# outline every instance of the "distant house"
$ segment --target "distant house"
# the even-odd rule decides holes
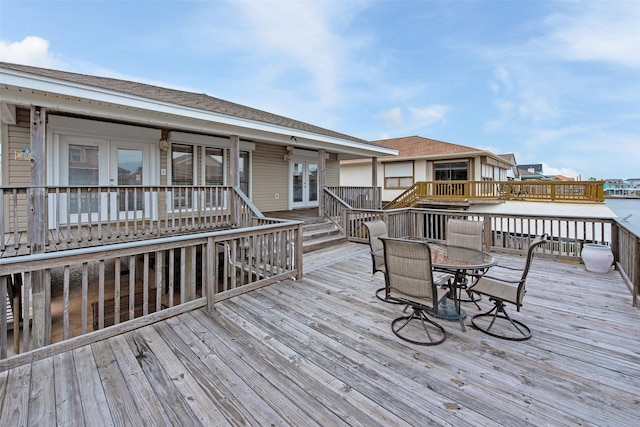
[[[543,164],[519,164],[515,167],[517,167],[519,176],[521,180],[543,180],[548,179],[543,173]]]
[[[397,156],[385,156],[377,158],[376,171],[372,173],[372,164],[370,160],[355,159],[340,162],[340,181],[342,185],[371,186],[374,179],[382,188],[382,200],[391,201],[418,181],[478,181],[487,180],[506,181],[515,164],[508,159],[487,151],[465,146],[418,136],[405,137],[374,141],[376,144],[399,151]]]
[[[500,154],[499,156],[507,161],[513,165],[507,172],[507,179],[510,180],[520,180],[520,175],[515,157],[515,154],[511,153],[507,154]]]

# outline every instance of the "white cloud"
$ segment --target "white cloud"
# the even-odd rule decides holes
[[[333,107],[345,101],[345,81],[357,66],[357,52],[366,41],[366,35],[348,33],[349,22],[366,6],[366,2],[284,1],[244,1],[225,4],[226,9],[217,2],[200,13],[192,30],[186,30],[187,44],[205,55],[214,56],[231,53],[238,61],[251,67],[251,77],[254,83],[271,89],[280,87],[295,93],[298,98],[306,98],[323,107]]]
[[[559,56],[570,60],[591,61],[601,61],[636,68],[640,67],[640,35],[638,30],[640,21],[640,7],[637,1],[585,1],[567,4],[567,10],[563,13],[556,13],[548,18],[547,25],[552,29],[548,39],[555,48],[555,53]]]
[[[430,126],[434,124],[438,123],[444,120],[446,114],[449,110],[449,107],[442,105],[431,105],[424,108],[409,108],[414,122],[419,123],[421,127]]]
[[[18,42],[0,41],[0,60],[6,62],[49,68],[55,67],[59,65],[59,61],[56,60],[53,54],[49,52],[50,45],[48,41],[42,38],[34,36],[29,36]]]
[[[388,110],[382,112],[374,117],[383,120],[386,124],[386,126],[391,128],[394,135],[406,135],[424,132],[426,128],[442,122],[445,120],[450,108],[445,105],[436,104],[425,107],[411,107],[404,109],[400,107],[394,107]]]
[[[387,122],[388,124],[398,126],[403,124],[404,120],[403,116],[402,111],[398,106],[381,113],[375,117],[380,118]]]

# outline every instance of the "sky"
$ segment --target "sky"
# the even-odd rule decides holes
[[[166,1],[106,0],[60,1],[0,0],[0,61],[124,79],[202,93],[257,108],[369,140],[417,135],[503,154],[514,153],[518,164],[543,163],[543,174],[559,174],[578,179],[640,178],[640,0],[623,1],[461,0],[383,1],[379,0],[307,1]]]

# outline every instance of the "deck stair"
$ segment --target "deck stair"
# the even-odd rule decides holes
[[[326,218],[317,217],[313,218],[306,218],[303,227],[303,252],[305,253],[328,247],[346,242],[346,238],[335,224]]]

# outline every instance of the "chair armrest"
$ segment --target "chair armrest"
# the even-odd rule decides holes
[[[488,279],[505,283],[515,284],[519,284],[521,281],[521,279],[510,279],[493,276],[488,275],[484,275],[479,279]],[[475,284],[469,288],[470,289],[472,289]]]

